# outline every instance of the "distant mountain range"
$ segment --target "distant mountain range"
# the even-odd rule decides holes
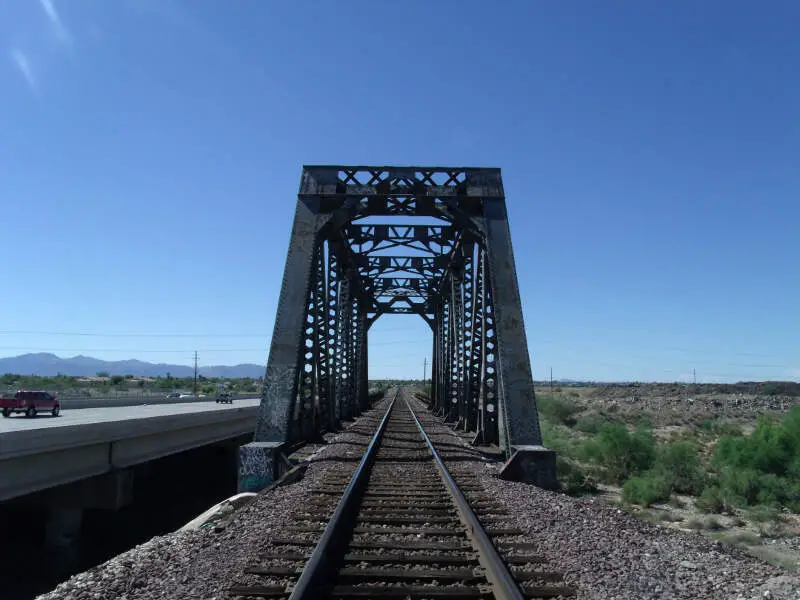
[[[166,376],[167,372],[174,377],[188,377],[194,374],[194,367],[161,363],[156,364],[137,360],[107,361],[81,355],[63,359],[51,353],[35,353],[0,359],[0,374],[10,373],[25,375],[54,376],[59,374],[71,376],[94,376],[99,372],[106,372],[110,375],[131,375],[149,377]],[[198,366],[198,374],[208,377],[237,378],[259,378],[264,376],[266,366],[253,364],[240,364],[232,366]]]

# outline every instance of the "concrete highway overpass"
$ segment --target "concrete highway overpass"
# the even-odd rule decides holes
[[[0,502],[72,483],[69,502],[84,505],[98,503],[112,508],[125,503],[126,488],[131,486],[130,476],[131,467],[172,454],[250,434],[255,430],[260,399],[236,400],[232,405],[203,402],[73,410],[66,409],[56,418],[44,414],[33,419],[17,416],[0,419]]]

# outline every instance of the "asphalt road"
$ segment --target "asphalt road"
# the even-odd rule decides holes
[[[63,409],[58,417],[54,417],[48,412],[42,412],[32,419],[26,418],[23,413],[14,414],[7,418],[0,417],[0,434],[7,432],[35,429],[55,428],[76,425],[83,425],[164,416],[215,411],[233,410],[237,408],[259,406],[260,398],[234,400],[233,404],[218,404],[213,401],[207,401],[179,404],[167,404],[77,409],[73,410]]]

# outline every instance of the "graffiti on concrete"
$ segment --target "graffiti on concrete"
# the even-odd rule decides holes
[[[238,485],[238,492],[259,492],[274,481],[275,456],[281,444],[272,442],[253,442],[239,448]]]

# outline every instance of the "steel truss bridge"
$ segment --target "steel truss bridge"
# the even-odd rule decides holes
[[[336,430],[341,420],[354,418],[366,406],[368,395],[368,339],[370,327],[384,314],[407,314],[422,317],[432,329],[432,407],[458,428],[475,433],[476,442],[498,444],[509,452],[514,446],[542,444],[501,173],[492,168],[304,166],[267,367],[255,442],[288,442],[316,439],[323,430]]]

